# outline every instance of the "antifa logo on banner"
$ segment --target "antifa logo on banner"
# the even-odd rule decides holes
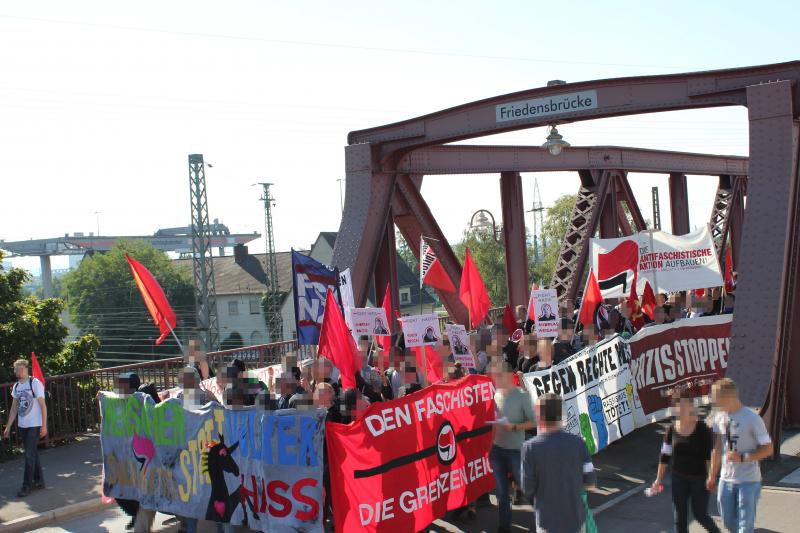
[[[626,240],[607,253],[598,253],[598,283],[601,291],[608,292],[618,287],[622,287],[621,295],[627,295],[630,287],[635,280],[638,269],[639,251],[638,246],[634,240]]]
[[[437,452],[440,462],[444,465],[450,465],[455,459],[457,451],[455,433],[452,425],[449,421],[445,421],[440,428],[437,437]]]

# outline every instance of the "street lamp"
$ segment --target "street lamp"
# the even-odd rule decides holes
[[[492,237],[495,242],[500,243],[498,236],[495,219],[491,212],[484,209],[480,209],[471,215],[470,224],[470,229],[490,231]]]
[[[547,149],[551,156],[558,156],[564,148],[570,147],[569,143],[563,140],[563,136],[559,134],[555,125],[551,125],[549,134],[546,139],[546,142],[541,146]]]

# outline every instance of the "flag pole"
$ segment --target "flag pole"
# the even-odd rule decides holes
[[[184,356],[186,355],[184,348],[179,339],[175,333],[174,330],[167,320],[166,322],[169,328],[181,351],[183,357]]]

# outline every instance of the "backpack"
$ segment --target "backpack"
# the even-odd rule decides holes
[[[31,391],[31,393],[34,399],[36,398],[36,394],[34,388],[33,390],[32,382],[34,378],[33,377],[29,377],[29,387]],[[12,393],[15,393],[18,383],[19,382],[15,383],[12,389]]]

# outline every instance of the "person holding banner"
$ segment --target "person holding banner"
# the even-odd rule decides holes
[[[672,498],[674,507],[675,529],[677,533],[688,533],[688,501],[691,501],[692,513],[698,523],[711,533],[720,533],[718,528],[708,513],[708,505],[709,493],[704,484],[707,474],[707,463],[710,459],[713,446],[713,435],[709,427],[699,419],[692,398],[686,389],[676,393],[673,398],[673,409],[677,410],[677,417],[674,423],[669,426],[662,444],[660,462],[656,479],[650,489],[650,495],[663,491],[662,481],[668,464],[672,462]]]
[[[499,522],[498,533],[510,532],[512,515],[509,473],[520,487],[520,470],[521,464],[520,453],[525,437],[525,431],[534,427],[534,418],[530,394],[513,385],[513,372],[505,361],[497,360],[490,367],[489,374],[495,385],[496,391],[494,397],[496,413],[493,442],[489,457],[496,482],[496,493],[499,511]]]
[[[581,438],[562,429],[562,399],[554,393],[547,393],[538,397],[536,403],[538,435],[524,443],[521,454],[521,484],[526,500],[533,504],[537,533],[572,533],[583,532],[590,516],[587,512],[582,494],[584,489],[595,484],[594,468],[585,443]]]

